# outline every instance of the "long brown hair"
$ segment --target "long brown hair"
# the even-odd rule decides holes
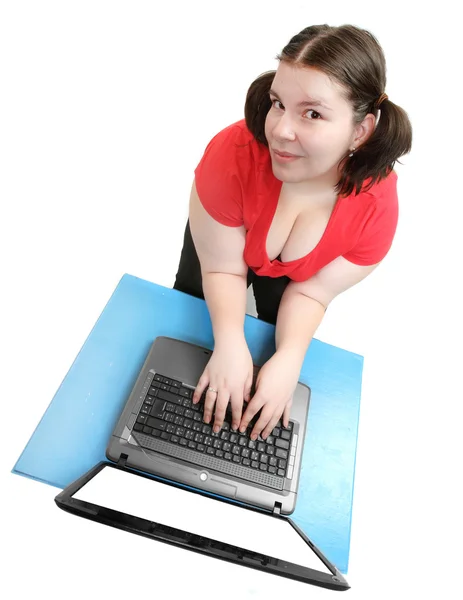
[[[360,124],[368,113],[378,116],[378,108],[374,105],[385,91],[386,81],[386,68],[384,54],[376,38],[369,32],[351,25],[335,27],[327,25],[318,25],[305,28],[291,39],[275,59],[299,67],[313,67],[323,72],[341,85],[347,101],[353,106],[354,124]],[[398,158],[410,152],[412,141],[412,127],[406,112],[387,98],[380,105],[380,119],[374,131],[364,144],[359,147],[351,157],[347,156],[341,161],[341,177],[336,187],[337,194],[348,197],[354,190],[357,195],[361,189],[366,190],[389,174]],[[271,107],[269,93],[276,71],[269,71],[260,75],[248,89],[245,106],[245,119],[248,128],[259,142],[268,146],[264,130],[266,116]]]

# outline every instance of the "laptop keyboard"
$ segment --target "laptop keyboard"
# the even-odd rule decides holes
[[[276,489],[283,489],[284,478],[292,479],[297,440],[297,435],[293,433],[294,425],[291,420],[287,429],[279,423],[265,441],[260,436],[254,441],[250,439],[252,428],[259,415],[256,415],[245,432],[233,431],[231,427],[231,411],[229,405],[221,430],[217,433],[212,432],[212,423],[206,424],[203,420],[204,396],[196,406],[192,403],[193,390],[184,386],[178,381],[150,372],[145,385],[147,393],[142,403],[133,427],[133,432],[140,445],[207,467]]]

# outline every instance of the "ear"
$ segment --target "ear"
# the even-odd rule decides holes
[[[355,127],[353,143],[352,145],[357,148],[365,143],[375,130],[376,122],[375,116],[369,112],[360,124]]]

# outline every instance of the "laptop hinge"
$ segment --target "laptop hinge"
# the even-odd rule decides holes
[[[275,516],[277,517],[281,515],[281,511],[282,505],[280,502],[276,502],[273,509],[273,516]]]
[[[128,456],[127,454],[122,453],[117,463],[118,466],[125,467],[127,462]]]

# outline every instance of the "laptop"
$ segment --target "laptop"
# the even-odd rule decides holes
[[[102,462],[54,498],[59,507],[85,517],[227,560],[336,590],[349,589],[348,584],[339,572],[288,517],[295,509],[311,391],[307,385],[299,382],[294,392],[289,425],[286,429],[280,421],[266,439],[251,440],[250,435],[259,413],[253,418],[245,432],[233,431],[231,427],[231,411],[229,405],[219,433],[212,432],[213,418],[208,425],[203,420],[204,395],[196,406],[192,402],[193,392],[212,354],[211,350],[182,340],[161,336],[154,340],[108,443],[106,454],[111,463]],[[131,473],[145,479],[151,475],[167,486],[185,490],[228,504],[232,503],[241,510],[239,519],[253,511],[260,514],[282,520],[296,532],[296,536],[317,560],[318,570],[266,555],[261,548],[259,552],[199,535],[195,533],[100,506],[77,494],[106,467]],[[253,393],[259,369],[254,367]],[[170,499],[164,506],[163,512],[175,501]]]

